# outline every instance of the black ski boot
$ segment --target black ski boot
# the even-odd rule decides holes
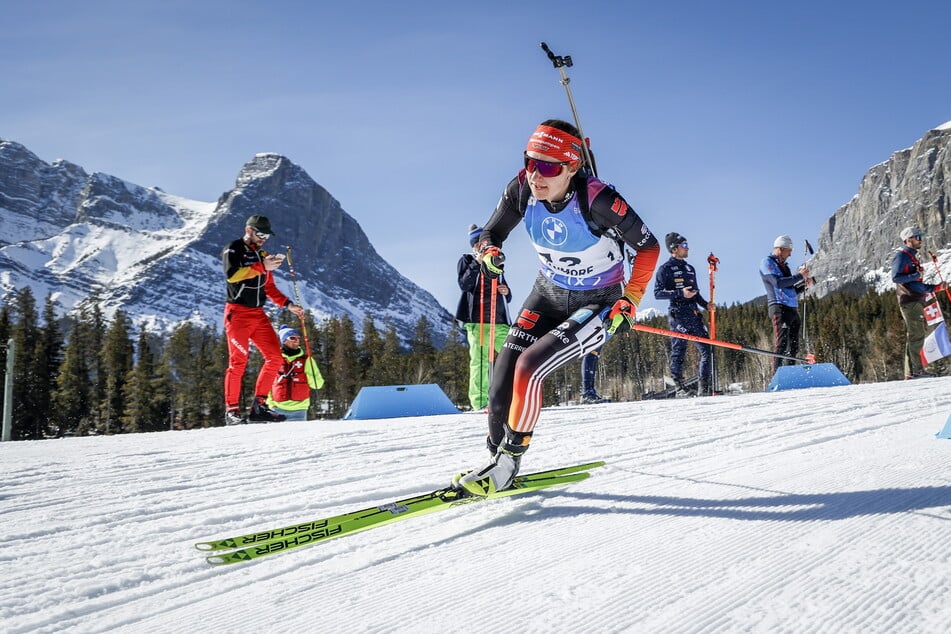
[[[285,421],[286,417],[281,414],[277,414],[271,411],[267,406],[265,398],[259,396],[255,398],[254,403],[251,408],[248,420],[252,422],[280,422]]]

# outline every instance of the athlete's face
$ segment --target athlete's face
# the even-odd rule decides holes
[[[533,196],[538,200],[555,201],[563,200],[568,191],[571,177],[576,173],[577,169],[573,170],[564,165],[559,174],[552,177],[544,177],[538,169],[527,172],[527,180]],[[551,162],[549,158],[539,153],[531,151],[525,153],[528,158],[543,162]]]

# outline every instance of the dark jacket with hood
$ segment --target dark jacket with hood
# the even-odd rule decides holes
[[[490,324],[491,312],[491,279],[485,278],[484,283],[479,262],[473,254],[464,254],[457,263],[458,283],[462,293],[454,317],[462,323],[480,323],[479,313],[481,308],[482,314],[481,323]],[[496,299],[496,311],[495,324],[501,324],[510,325],[507,305],[511,300],[511,293],[504,296],[500,294]],[[507,285],[504,275],[498,278],[499,284]]]

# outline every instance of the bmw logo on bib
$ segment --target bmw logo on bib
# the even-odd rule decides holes
[[[542,223],[542,234],[549,243],[555,246],[563,245],[566,241],[568,236],[567,228],[561,219],[553,217],[546,217]]]

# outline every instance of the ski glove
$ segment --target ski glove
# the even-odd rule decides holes
[[[481,269],[482,273],[488,278],[493,279],[500,277],[503,272],[505,257],[498,247],[490,246],[482,250]]]
[[[632,327],[635,322],[636,304],[624,297],[616,301],[607,315],[607,319],[610,323],[607,329],[608,334],[613,335],[628,329]]]

